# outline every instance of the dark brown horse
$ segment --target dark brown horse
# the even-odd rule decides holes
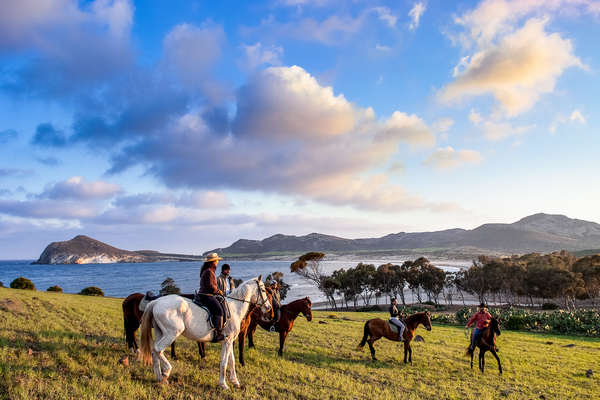
[[[281,306],[279,319],[275,324],[275,331],[279,333],[279,340],[280,346],[278,352],[279,356],[283,355],[284,344],[288,333],[292,330],[294,322],[300,313],[304,315],[308,321],[312,321],[312,303],[308,296],[306,297]],[[248,343],[249,347],[255,347],[253,339],[255,329],[259,326],[266,330],[270,329],[272,323],[263,319],[259,309],[249,314],[249,322],[247,330],[240,332],[238,337],[239,355],[239,361],[244,366],[243,350],[245,338],[248,335]]]
[[[484,372],[485,360],[485,352],[490,351],[496,359],[498,364],[499,372],[502,375],[502,368],[501,363],[496,351],[495,336],[500,336],[501,333],[498,320],[496,318],[492,318],[488,327],[484,328],[481,334],[474,345],[479,348],[479,368],[482,373]],[[467,352],[471,359],[470,364],[471,368],[473,368],[473,360],[474,352],[468,347]],[[471,341],[472,339],[473,331],[471,333]]]
[[[131,352],[137,353],[138,348],[136,337],[136,332],[140,325],[143,313],[139,306],[144,296],[142,293],[134,293],[125,298],[122,304],[125,332],[127,345]],[[204,343],[199,342],[198,346],[199,354],[203,360],[205,357],[205,348]],[[176,360],[175,346],[175,342],[173,342],[171,346],[171,357]],[[180,296],[190,299],[194,298],[194,294],[180,294]]]
[[[377,360],[375,356],[375,351],[373,343],[382,337],[386,338],[393,341],[400,341],[399,333],[391,330],[388,320],[384,320],[379,318],[374,318],[366,322],[364,326],[364,336],[358,347],[361,350],[368,341],[371,354],[373,360]],[[412,363],[412,350],[410,343],[414,337],[418,325],[421,324],[429,331],[431,330],[430,312],[420,312],[409,316],[403,321],[406,327],[403,334],[404,344],[404,363],[408,362]]]

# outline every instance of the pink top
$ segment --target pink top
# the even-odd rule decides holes
[[[466,325],[468,327],[472,325],[475,321],[476,327],[477,329],[481,329],[486,328],[489,324],[491,320],[492,317],[490,313],[486,311],[482,312],[480,311],[473,315]]]

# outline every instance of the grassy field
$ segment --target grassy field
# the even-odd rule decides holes
[[[376,343],[378,362],[371,362],[367,346],[362,352],[355,349],[362,336],[364,321],[381,313],[339,313],[315,312],[312,323],[300,317],[287,340],[284,358],[277,357],[278,337],[261,330],[256,337],[257,348],[246,352],[246,367],[236,366],[242,387],[225,392],[218,388],[218,345],[208,345],[208,358],[200,362],[195,344],[185,339],[178,340],[179,359],[174,362],[169,386],[154,385],[151,368],[132,361],[127,368],[117,362],[126,353],[121,317],[121,299],[99,298],[0,288],[0,399],[182,399],[205,398],[243,399],[280,398],[317,399],[499,399],[591,399],[600,397],[600,340],[506,331],[497,339],[505,375],[498,376],[495,360],[491,357],[486,358],[488,368],[485,375],[470,369],[464,353],[466,342],[461,328],[435,325],[430,333],[419,327],[418,333],[424,337],[425,343],[413,343],[413,365],[403,365],[401,345],[383,339]],[[588,369],[595,371],[591,379],[585,376]]]

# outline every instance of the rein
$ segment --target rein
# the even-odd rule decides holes
[[[259,293],[262,301],[262,303],[248,301],[244,299],[241,299],[227,295],[223,296],[226,298],[230,298],[229,299],[235,300],[253,305],[261,307],[268,301],[268,297],[267,299],[263,299],[262,292],[260,288],[260,284],[256,281],[258,288]]]

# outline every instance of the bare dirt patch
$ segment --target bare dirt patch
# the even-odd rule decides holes
[[[20,301],[16,299],[6,298],[0,300],[0,310],[17,314],[22,314],[26,313],[26,308],[24,304]]]

